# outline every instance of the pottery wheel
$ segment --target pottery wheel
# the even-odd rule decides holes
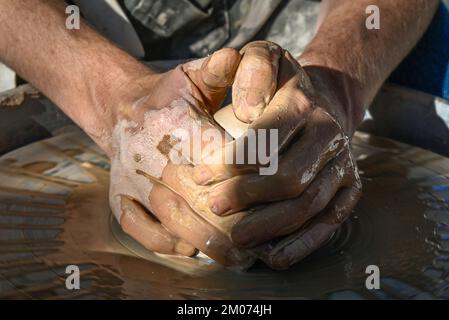
[[[124,234],[111,215],[108,205],[109,160],[82,131],[74,131],[22,147],[0,158],[0,298],[76,299],[165,298],[404,298],[449,298],[449,211],[446,203],[449,199],[449,160],[430,152],[388,140],[358,133],[354,139],[354,147],[363,179],[364,195],[352,216],[324,247],[288,271],[282,272],[272,271],[260,264],[245,273],[237,273],[227,270],[204,258],[175,258],[156,255],[146,250]],[[81,271],[81,290],[67,291],[65,284],[67,265],[78,265]],[[369,291],[365,286],[367,265],[376,265],[380,268],[381,290]]]

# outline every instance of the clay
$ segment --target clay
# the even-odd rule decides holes
[[[449,215],[446,200],[449,196],[449,160],[429,152],[392,141],[358,133],[354,139],[354,152],[358,161],[365,191],[352,217],[340,228],[323,248],[287,272],[275,272],[260,264],[242,274],[229,271],[200,254],[195,259],[157,255],[148,251],[123,233],[108,207],[109,165],[107,158],[95,144],[81,132],[77,131],[24,147],[0,158],[0,298],[21,298],[32,299],[59,298],[85,299],[162,298],[305,298],[449,298],[447,291]],[[65,266],[75,264],[81,268],[81,290],[69,291],[65,288]],[[366,267],[373,264],[379,266],[381,273],[381,290],[372,292],[365,289]],[[30,165],[34,163],[52,163],[54,167]],[[76,149],[81,152],[67,152]]]
[[[39,92],[29,84],[19,86],[19,87],[9,92],[3,92],[0,96],[0,107],[18,107],[23,104],[26,99],[34,98],[38,98],[41,96]]]
[[[174,139],[170,136],[168,135],[164,135],[161,141],[158,143],[157,148],[160,152],[168,158],[168,157],[173,146],[180,142],[180,140],[178,139]]]

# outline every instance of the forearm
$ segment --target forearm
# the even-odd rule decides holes
[[[372,100],[382,84],[394,69],[410,51],[421,37],[430,23],[438,5],[438,0],[330,0],[324,0],[320,20],[321,24],[315,37],[299,59],[302,65],[309,70],[313,81],[316,74],[316,78],[314,82],[319,92],[321,85],[329,80],[335,83],[335,87],[342,92],[337,93],[346,105],[346,109],[349,131],[353,132],[362,119],[365,109]],[[365,9],[370,5],[377,5],[380,10],[380,29],[367,30],[365,23],[368,16]],[[321,79],[323,73],[315,71],[322,69],[328,69],[329,79]]]
[[[104,149],[108,152],[113,121],[115,104],[120,103],[119,97],[125,94],[124,88],[128,82],[149,72],[144,66],[98,34],[82,21],[80,30],[67,30],[64,1],[55,0],[0,0],[0,60],[8,65],[42,92],[57,105]]]

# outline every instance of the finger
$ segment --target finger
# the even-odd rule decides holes
[[[150,202],[152,203],[153,209],[158,218],[164,226],[179,237],[187,241],[211,258],[226,266],[232,266],[244,269],[248,268],[254,261],[254,258],[244,250],[239,249],[233,245],[229,237],[209,223],[202,217],[191,209],[187,202],[168,188],[160,184],[155,184],[150,195]],[[164,173],[164,181],[171,182],[169,177]]]
[[[341,154],[338,158],[332,161],[320,172],[307,189],[299,198],[275,203],[253,211],[239,222],[232,230],[232,238],[233,242],[240,246],[248,247],[252,247],[276,238],[290,234],[298,230],[308,221],[324,209],[333,198],[339,189],[343,187],[349,187],[354,180],[354,175],[351,167],[348,167],[347,157]]]
[[[211,110],[212,114],[219,108],[227,92],[227,89],[232,85],[241,57],[241,56],[237,50],[229,48],[224,48],[214,53],[210,56],[204,59],[196,60],[187,63],[183,65],[183,69],[190,79],[197,87],[204,101]]]
[[[208,198],[210,208],[216,215],[227,215],[250,207],[256,204],[295,198],[302,194],[326,164],[340,153],[349,143],[344,135],[340,133],[332,120],[328,116],[317,109],[312,116],[299,141],[292,145],[279,160],[279,167],[272,168],[275,173],[271,175],[249,174],[234,177],[212,186]]]
[[[237,71],[234,84],[233,83],[232,97],[234,112],[236,117],[240,120],[247,123],[251,123],[261,115],[273,96],[277,87],[277,80],[279,65],[279,61],[282,51],[280,47],[272,42],[264,41],[257,41],[249,44],[242,49],[243,57]]]
[[[170,150],[169,157],[172,164],[190,164],[195,165],[203,163],[203,158],[209,158],[217,154],[221,154],[223,146],[230,141],[230,138],[223,129],[208,121],[202,121],[198,122],[195,122],[185,130],[180,130],[175,132],[174,137],[174,145]],[[171,146],[169,140],[166,147],[164,142],[164,144],[158,146],[158,148],[164,148],[169,149]]]
[[[187,256],[194,256],[197,252],[196,248],[183,240],[176,237],[171,234],[153,217],[147,212],[143,206],[125,196],[120,196],[120,202],[121,216],[120,223],[124,231],[149,250],[164,254],[177,254]]]
[[[195,167],[194,178],[197,184],[203,185],[228,179],[238,174],[243,170],[250,171],[255,171],[262,165],[268,165],[266,159],[276,158],[279,153],[295,138],[306,123],[315,108],[312,101],[304,93],[311,91],[311,85],[304,71],[287,51],[281,58],[278,90],[263,114],[250,125],[245,135],[227,145],[224,149],[221,159],[214,158],[205,160],[206,164]],[[227,161],[236,157],[237,152],[246,155],[257,155],[256,161],[246,161],[242,163],[237,161]],[[262,150],[266,152],[262,159],[260,155]]]
[[[336,230],[350,215],[361,194],[361,189],[357,184],[352,187],[343,189],[337,193],[335,198],[330,205],[326,208],[322,214],[315,219],[307,226],[302,230],[297,233],[290,236],[280,242],[266,254],[261,257],[268,265],[274,269],[282,270],[286,269],[301,260],[320,247],[329,239]]]

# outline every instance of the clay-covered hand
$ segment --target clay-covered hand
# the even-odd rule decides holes
[[[308,74],[288,52],[271,42],[260,41],[248,44],[242,51],[243,57],[238,69],[233,87],[233,101],[234,113],[240,120],[250,124],[246,134],[226,145],[221,153],[214,153],[206,163],[196,166],[193,171],[194,180],[198,185],[209,186],[207,202],[211,211],[220,216],[250,211],[232,228],[232,240],[242,247],[252,247],[283,236],[290,236],[273,245],[264,246],[261,253],[263,259],[274,268],[283,269],[292,265],[322,245],[350,214],[360,196],[361,185],[355,161],[350,151],[350,140],[354,124],[347,113],[331,83],[319,85],[320,91],[316,91]],[[239,164],[227,162],[243,147],[245,155],[257,154],[262,145],[264,150],[270,150],[271,169],[262,176],[261,169],[268,166],[257,157],[255,162],[245,161]],[[256,143],[247,143],[255,137],[249,133],[258,132],[262,129],[277,131],[273,137],[267,133],[263,139],[256,134]]]
[[[184,159],[175,146],[185,138],[182,133],[192,134],[197,130],[216,127],[211,116],[221,103],[229,86],[231,85],[241,57],[237,51],[230,49],[223,49],[204,59],[192,61],[160,75],[152,73],[128,85],[129,96],[116,107],[113,135],[112,139],[110,200],[111,208],[124,230],[148,249],[163,254],[195,255],[198,249],[226,266],[244,266],[254,260],[242,250],[235,248],[230,239],[212,225],[194,213],[190,207],[164,180],[164,170],[173,155],[184,161],[192,161],[188,157]]]

